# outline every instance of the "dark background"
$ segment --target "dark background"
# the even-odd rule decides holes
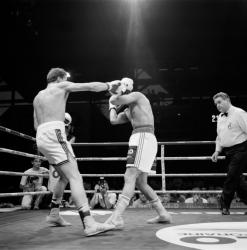
[[[0,108],[5,110],[0,117],[0,125],[34,136],[32,100],[39,90],[46,86],[46,74],[51,67],[63,67],[71,73],[74,82],[101,81],[108,81],[128,76],[134,79],[136,89],[145,92],[152,103],[155,117],[156,134],[158,141],[195,140],[214,140],[216,135],[216,123],[212,123],[212,115],[218,115],[212,101],[212,96],[219,91],[227,92],[231,97],[233,104],[246,109],[247,99],[246,88],[247,48],[247,0],[141,0],[137,1],[123,0],[8,0],[0,2],[0,26],[1,30],[0,41],[0,79],[4,86],[0,85]],[[128,124],[114,127],[109,124],[107,108],[107,93],[87,93],[73,93],[68,100],[67,111],[72,115],[77,142],[127,141],[132,129]],[[201,172],[224,172],[225,170],[221,163],[217,165],[207,161],[166,162],[168,173]],[[124,162],[79,162],[81,173],[124,173]],[[75,147],[76,157],[91,156],[126,156],[127,147],[95,147],[91,148]],[[214,145],[207,146],[168,146],[166,154],[170,156],[188,155],[186,156],[211,155],[214,150]],[[1,153],[0,160],[1,170],[22,171],[32,166],[28,158]],[[31,141],[0,132],[1,147],[33,153],[33,145]],[[20,178],[0,176],[0,187],[3,192],[17,190]],[[9,99],[4,97],[6,90],[12,94]],[[166,92],[155,91],[157,86],[162,87]],[[15,98],[15,90],[21,95],[22,99]],[[214,178],[212,182],[218,184],[223,180]],[[188,182],[193,186],[193,179],[186,178]],[[139,72],[144,72],[150,77],[144,77]],[[210,186],[210,179],[205,185]],[[116,188],[122,188],[120,183]],[[158,173],[160,168],[158,163]]]

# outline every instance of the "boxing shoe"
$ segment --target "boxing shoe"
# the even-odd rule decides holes
[[[114,225],[114,229],[112,230],[122,230],[124,227],[124,221],[122,217],[122,216],[119,215],[114,218],[113,215],[109,217],[105,222],[105,223],[110,225]]]
[[[150,224],[162,223],[166,223],[168,224],[172,223],[172,218],[170,214],[166,214],[168,215],[164,215],[158,216],[154,218],[147,220],[147,223]]]
[[[102,223],[94,222],[92,225],[88,226],[87,225],[85,229],[84,230],[85,234],[87,237],[95,235],[108,231],[112,230],[116,227],[113,225],[111,225],[106,223]]]
[[[65,220],[58,214],[49,214],[46,218],[46,222],[55,226],[61,227],[70,226],[71,226],[71,223],[70,223]]]
[[[83,221],[84,226],[84,230],[86,237],[95,235],[108,231],[112,230],[116,227],[113,225],[108,224],[106,223],[100,223],[96,222],[92,216],[86,216]]]

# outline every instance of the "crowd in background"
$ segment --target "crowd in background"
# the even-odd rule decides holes
[[[111,190],[119,190],[119,178],[112,177],[107,180],[103,177],[96,178],[90,178],[84,179],[84,187],[86,191],[93,190],[94,192],[87,193],[90,206],[93,209],[113,209],[117,203],[118,193],[111,192]],[[164,206],[175,203],[184,204],[192,204],[196,205],[207,204],[219,204],[220,193],[190,193],[186,194],[170,193],[159,193],[159,197]],[[210,185],[204,180],[198,178],[192,181],[176,177],[167,179],[166,186],[167,190],[181,190],[204,191],[208,190],[221,191],[223,187],[215,185]],[[13,203],[16,205],[21,205],[23,209],[40,209],[49,207],[50,195],[38,195],[34,196],[26,195],[14,202],[8,202],[6,201],[0,204],[0,207],[13,207]],[[24,191],[46,191],[48,184],[48,178],[33,178],[30,176],[22,176],[20,183],[20,189]],[[151,206],[145,196],[141,193],[135,193],[130,202],[129,208],[138,208],[151,207]],[[36,160],[31,162],[33,165],[31,172],[47,173],[48,172],[47,168],[42,167],[42,162]],[[150,177],[149,180],[150,185],[157,191],[161,189],[161,177]],[[72,200],[70,194],[66,193],[63,200],[62,205],[65,207],[73,207],[74,205]],[[233,203],[238,203],[242,201],[235,195]],[[29,173],[30,169],[24,172]],[[37,168],[34,171],[33,168]],[[68,185],[67,189],[69,189]]]

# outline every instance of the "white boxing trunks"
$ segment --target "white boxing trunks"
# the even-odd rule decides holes
[[[152,126],[145,126],[141,127],[138,127],[134,129],[131,136],[129,140],[129,146],[127,158],[127,162],[126,167],[135,167],[139,169],[140,171],[148,173],[150,172],[152,166],[156,156],[157,152],[157,142],[156,138],[154,134],[154,130]]]
[[[47,159],[51,165],[58,166],[63,164],[69,162],[69,155],[70,155],[75,158],[73,150],[70,143],[67,140],[65,132],[65,126],[63,122],[61,121],[53,121],[51,122],[47,122],[42,124],[38,126],[36,136],[36,140],[38,149]]]

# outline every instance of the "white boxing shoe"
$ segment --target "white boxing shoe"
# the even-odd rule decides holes
[[[71,223],[70,223],[65,220],[58,214],[51,214],[46,217],[46,222],[52,225],[60,227],[71,226]]]
[[[113,217],[114,216],[110,216],[105,222],[107,224],[113,225],[116,227],[112,230],[122,230],[124,227],[124,221],[122,217],[121,216],[117,216],[114,220]]]
[[[93,225],[87,226],[84,230],[85,234],[87,237],[95,235],[108,231],[112,230],[116,227],[113,225],[108,224],[104,223],[100,223],[96,222],[92,224]]]
[[[168,215],[158,216],[157,217],[147,220],[148,225],[149,224],[163,223],[166,224],[164,223],[168,224],[172,223],[172,218],[170,214],[166,214]]]

